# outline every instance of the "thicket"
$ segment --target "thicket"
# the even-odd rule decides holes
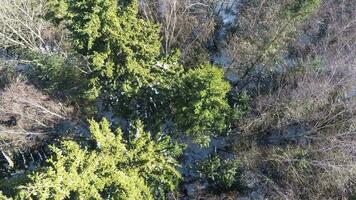
[[[95,146],[81,142],[64,141],[61,145],[52,146],[52,155],[45,166],[38,169],[30,177],[29,182],[15,188],[6,194],[17,199],[37,199],[93,198],[138,199],[165,198],[168,193],[174,191],[181,177],[176,170],[176,155],[172,155],[172,150],[177,151],[177,148],[164,133],[145,133],[142,129],[157,131],[166,123],[170,121],[175,122],[174,135],[187,134],[202,145],[208,145],[210,136],[225,128],[227,115],[230,111],[226,96],[230,85],[224,80],[222,70],[208,64],[187,72],[178,62],[179,52],[173,52],[168,55],[161,54],[158,25],[138,18],[138,1],[58,1],[54,0],[47,3],[48,8],[46,18],[60,26],[66,27],[69,31],[70,40],[76,53],[43,55],[25,50],[23,57],[31,60],[32,72],[27,76],[37,85],[54,96],[58,93],[67,95],[74,100],[93,107],[100,102],[104,105],[104,110],[112,110],[115,116],[124,117],[131,125],[125,128],[125,137],[120,130],[114,134],[110,130],[108,121],[103,121],[100,125],[91,121],[90,134]],[[188,124],[185,117],[191,117]],[[100,114],[90,113],[95,117]],[[141,118],[143,124],[137,122]],[[79,96],[78,100],[74,95]]]
[[[349,199],[356,193],[355,132],[356,39],[355,4],[352,0],[342,2],[311,0],[204,1],[198,0],[183,1],[96,0],[28,0],[24,1],[6,0],[0,7],[0,47],[19,55],[17,63],[10,67],[7,53],[3,59],[5,68],[1,68],[0,117],[0,148],[7,172],[0,186],[0,199],[176,199],[182,197],[182,188],[186,188],[185,178],[201,185],[202,191],[187,192],[187,198],[221,198],[225,197],[259,199]],[[179,141],[192,140],[202,147],[208,147],[215,136],[224,137],[225,146],[215,149],[211,155],[192,166],[179,166],[191,152],[185,152]],[[215,8],[228,8],[237,10],[236,20],[225,29],[224,15]],[[17,171],[16,152],[10,148],[22,150],[20,156],[26,164],[24,173]],[[227,58],[223,66],[213,66],[214,59],[219,53]],[[195,170],[201,177],[181,177],[188,170]],[[38,146],[50,146],[51,151],[41,154]],[[42,161],[37,163],[30,152],[34,149]],[[27,160],[22,152],[26,148],[32,158]],[[231,75],[236,79],[228,81]]]
[[[71,32],[72,41],[77,52],[88,59],[88,74],[83,77],[89,80],[84,87],[83,96],[92,101],[102,101],[105,108],[111,108],[116,115],[124,117],[129,120],[142,119],[146,126],[158,131],[166,121],[172,120],[179,126],[175,127],[177,133],[187,133],[191,135],[202,144],[207,144],[212,131],[222,129],[229,107],[226,102],[226,94],[229,90],[228,85],[223,79],[223,73],[218,69],[208,65],[200,67],[207,69],[185,72],[183,67],[178,63],[179,53],[174,51],[168,54],[161,54],[161,45],[159,39],[159,26],[149,21],[138,18],[138,2],[134,1],[123,2],[111,1],[95,1],[89,8],[86,1],[75,2],[67,1],[51,1],[49,5],[49,18],[58,23],[63,23]],[[191,120],[189,126],[185,123],[186,119],[182,119],[182,115],[191,111],[206,118],[201,121],[197,120]],[[199,92],[201,98],[190,99],[190,102],[184,103],[181,99],[187,100]],[[202,83],[196,86],[191,84]],[[188,129],[197,129],[189,132]]]

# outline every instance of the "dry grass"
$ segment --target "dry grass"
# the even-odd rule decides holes
[[[58,102],[51,99],[51,98],[27,83],[22,81],[14,81],[3,90],[0,94],[0,137],[5,143],[1,146],[5,147],[7,144],[14,146],[24,148],[33,146],[49,137],[54,136],[55,133],[53,129],[54,126],[61,121],[69,119],[73,110]],[[11,119],[16,121],[10,124]]]
[[[290,80],[291,85],[280,87],[275,93],[260,97],[256,99],[253,111],[240,125],[241,132],[237,137],[235,144],[236,150],[248,170],[253,171],[261,176],[268,187],[273,198],[290,199],[322,199],[335,198],[346,199],[351,192],[355,192],[356,168],[356,97],[353,93],[356,83],[356,59],[352,62],[348,59],[336,59],[317,68],[308,70]]]

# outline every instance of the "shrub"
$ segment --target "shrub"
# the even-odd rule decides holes
[[[27,60],[31,60],[30,66],[31,66],[30,70],[26,71],[25,74],[28,75],[30,81],[40,88],[49,93],[55,95],[63,97],[63,96],[67,97],[78,98],[83,94],[83,89],[87,82],[87,81],[84,75],[87,73],[84,69],[85,67],[85,60],[78,55],[70,54],[65,57],[59,54],[44,54],[32,51],[23,51],[20,56]]]
[[[94,1],[91,7],[85,5],[89,2],[85,0],[79,3],[71,1],[53,1],[49,3],[51,12],[59,14],[52,16],[54,20],[62,21],[72,33],[73,42],[78,53],[89,58],[90,73],[86,76],[88,80],[85,95],[90,100],[100,100],[104,103],[106,108],[111,108],[118,115],[122,115],[128,120],[143,119],[147,127],[158,124],[162,126],[166,121],[173,117],[174,121],[183,132],[193,136],[199,143],[207,145],[210,137],[213,133],[222,131],[226,126],[225,119],[227,114],[230,110],[225,97],[229,89],[228,83],[223,80],[223,71],[208,65],[195,70],[191,70],[182,76],[182,67],[177,63],[178,55],[174,54],[162,56],[160,52],[159,27],[155,24],[138,18],[138,1]],[[172,91],[178,93],[172,95]],[[152,119],[153,123],[147,122]]]
[[[161,92],[171,88],[167,82],[174,79],[176,74],[180,74],[181,66],[176,63],[178,56],[174,55],[166,56],[160,56],[159,26],[155,24],[138,18],[138,1],[118,1],[114,0],[106,1],[94,1],[92,7],[85,6],[92,1],[82,1],[79,3],[72,1],[56,1],[54,0],[49,2],[50,14],[52,20],[62,22],[71,32],[72,41],[77,52],[83,56],[88,58],[89,67],[89,72],[85,76],[86,80],[84,90],[83,97],[93,102],[98,100],[104,103],[104,108],[113,110],[116,115],[122,115],[128,120],[134,120],[141,117],[144,120],[154,118],[154,113],[162,113],[161,106],[155,107],[155,105],[163,104]],[[159,119],[159,121],[164,121],[164,119]]]
[[[242,169],[240,163],[236,159],[232,159],[222,160],[218,155],[214,155],[209,158],[200,164],[200,171],[205,178],[207,179],[210,185],[214,190],[219,191],[223,190],[224,191],[233,190],[237,189],[236,187],[240,185],[241,177],[240,178]]]
[[[355,71],[353,67],[356,63],[347,61],[345,62],[339,61],[337,65],[333,64],[324,65],[317,70],[308,70],[302,75],[295,79],[291,85],[281,88],[272,95],[257,98],[251,113],[240,124],[235,143],[236,152],[242,159],[243,166],[252,171],[264,180],[267,188],[266,194],[272,198],[305,199],[347,198],[354,190],[354,181],[356,174],[354,154],[356,141],[354,136],[355,120],[355,98],[348,96],[348,92],[355,83]]]
[[[117,98],[112,94],[122,92],[127,97],[134,96],[142,86],[147,86],[160,78],[159,74],[155,72],[155,64],[160,54],[159,31],[157,25],[137,18],[138,9],[136,1],[94,1],[90,7],[86,6],[91,2],[87,1],[76,2],[70,1],[56,1],[54,0],[49,2],[49,11],[54,13],[52,20],[61,20],[71,32],[72,41],[77,52],[89,58],[90,67],[92,70],[89,77],[89,83],[86,94],[89,99],[95,99],[100,96],[107,103],[112,102],[111,98]]]

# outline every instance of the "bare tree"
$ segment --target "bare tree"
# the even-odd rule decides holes
[[[45,8],[46,0],[2,0],[0,4],[0,47],[3,48],[15,46],[35,50],[48,51],[53,49],[50,48],[57,48],[62,44],[60,44],[64,37],[63,32],[56,30],[50,23],[45,21],[43,18],[45,14]]]
[[[205,61],[209,60],[208,52],[206,48],[207,42],[212,36],[214,32],[215,21],[214,18],[213,5],[210,1],[194,0],[188,0],[184,1],[176,0],[150,0],[146,1],[141,1],[141,14],[147,19],[159,23],[161,26],[161,30],[163,37],[163,52],[168,55],[173,50],[177,48],[181,51],[183,62],[190,64],[196,62],[193,60],[200,56],[203,56]]]
[[[356,174],[356,97],[355,93],[356,77],[356,59],[350,60],[347,56],[340,59],[335,59],[317,69],[312,68],[303,72],[292,78],[291,85],[285,85],[273,94],[259,97],[255,103],[253,111],[239,126],[241,132],[237,136],[235,147],[247,168],[257,174],[268,185],[269,193],[284,199],[307,199],[346,198],[354,191]]]
[[[356,28],[356,3],[352,0],[345,0],[338,2],[328,0],[324,1],[317,13],[309,20],[301,26],[301,28],[303,35],[302,39],[297,40],[290,45],[291,48],[296,57],[298,57],[304,60],[322,55],[322,56],[326,58],[328,62],[333,62],[333,60],[346,59],[352,60],[355,54]]]

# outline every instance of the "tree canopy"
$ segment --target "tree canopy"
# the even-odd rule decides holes
[[[161,45],[159,35],[159,26],[148,21],[138,18],[138,2],[133,0],[129,1],[104,0],[83,0],[79,1],[63,0],[52,0],[49,4],[49,16],[54,22],[63,22],[71,32],[73,42],[77,52],[88,58],[90,71],[88,75],[89,83],[86,88],[85,95],[92,100],[101,99],[106,106],[112,108],[116,114],[124,117],[129,120],[143,120],[145,127],[154,130],[159,130],[168,121],[173,120],[179,133],[193,135],[199,143],[208,144],[209,138],[213,132],[222,130],[225,126],[224,118],[229,108],[225,97],[229,89],[229,84],[223,79],[224,75],[222,71],[208,64],[185,72],[182,66],[178,62],[180,52],[176,51],[167,56],[160,53]]]
[[[72,141],[63,141],[60,147],[51,146],[53,154],[52,158],[48,160],[48,166],[39,170],[30,176],[30,182],[23,186],[19,186],[19,192],[15,199],[131,199],[135,200],[140,199],[157,199],[164,198],[166,193],[170,191],[174,191],[180,179],[180,174],[176,169],[177,163],[175,160],[176,152],[173,144],[169,144],[169,138],[165,138],[156,143],[150,139],[150,133],[144,132],[139,122],[135,130],[136,138],[129,143],[123,139],[121,130],[111,131],[109,122],[105,119],[100,123],[90,120],[90,128],[93,144],[82,144]]]

